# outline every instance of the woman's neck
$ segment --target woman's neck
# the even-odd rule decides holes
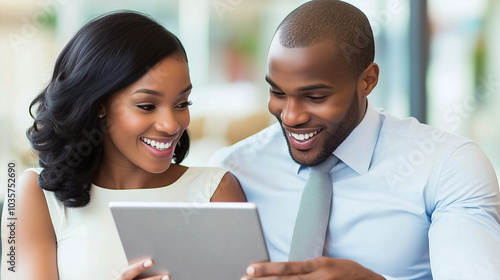
[[[92,182],[96,185],[103,188],[114,189],[133,189],[156,188],[170,185],[182,176],[182,175],[187,169],[187,167],[175,164],[171,164],[170,166],[165,172],[156,174],[148,172],[135,166],[133,167],[114,164],[107,162],[109,163],[101,163],[101,164],[95,177]]]

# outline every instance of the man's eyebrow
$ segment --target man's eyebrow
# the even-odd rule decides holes
[[[332,89],[333,87],[328,85],[322,84],[312,84],[314,85],[309,85],[297,88],[297,92],[306,91],[320,89]],[[268,76],[266,76],[265,79],[270,85],[276,88],[280,89],[272,79]]]
[[[142,93],[149,94],[155,96],[163,96],[163,94],[157,91],[148,89],[142,89],[144,88],[136,90],[133,94]],[[188,92],[192,89],[192,84],[191,84],[185,88],[185,89],[180,92],[180,95],[184,94]]]
[[[265,76],[265,79],[267,82],[269,84],[273,87],[280,89],[276,84],[274,81],[273,82],[269,76]]]
[[[299,91],[306,91],[320,89],[332,89],[332,87],[324,84],[315,84],[311,85],[300,87],[296,90]]]

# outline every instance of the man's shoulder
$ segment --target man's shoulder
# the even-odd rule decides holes
[[[397,139],[402,140],[406,139],[411,140],[433,141],[434,142],[452,146],[460,146],[467,143],[473,143],[473,140],[444,130],[437,127],[422,123],[414,117],[400,118],[393,115],[382,109],[377,108],[377,111],[382,120],[382,125],[380,133],[380,137],[385,137]]]

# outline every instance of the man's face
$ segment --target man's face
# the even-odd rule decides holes
[[[353,78],[339,57],[330,41],[323,41],[304,48],[285,48],[279,42],[279,32],[274,37],[268,56],[268,72],[266,78],[270,86],[270,95],[268,108],[281,124],[286,138],[291,156],[299,164],[311,166],[321,163],[343,142],[363,118],[366,106],[366,96],[358,93],[357,80]]]

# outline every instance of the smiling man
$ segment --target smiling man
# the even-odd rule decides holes
[[[269,55],[269,71],[266,79],[270,86],[269,110],[276,118],[280,122],[287,140],[291,156],[297,163],[309,166],[316,165],[325,160],[349,135],[362,119],[366,110],[367,101],[366,97],[376,85],[379,71],[378,67],[375,63],[369,64],[358,84],[352,73],[345,71],[345,66],[340,57],[333,55],[331,41],[325,40],[314,44],[309,47],[302,47],[292,48],[282,45],[280,38],[285,36],[286,31],[278,31],[270,46]],[[332,53],[329,57],[324,53]]]
[[[277,118],[277,123],[242,141],[215,154],[210,163],[229,169],[239,180],[249,201],[257,203],[272,263],[252,264],[243,279],[297,279],[500,279],[500,196],[497,178],[489,160],[473,141],[421,124],[413,118],[399,119],[370,105],[367,98],[377,84],[380,69],[374,62],[374,40],[368,20],[360,10],[349,4],[333,0],[317,0],[303,4],[287,16],[277,29],[269,49],[267,81],[270,86],[268,109]],[[301,197],[311,169],[333,157],[339,161],[328,173],[333,194],[327,216],[325,239],[319,238],[311,250],[320,251],[313,257],[288,262],[303,203],[313,208],[315,203]]]

